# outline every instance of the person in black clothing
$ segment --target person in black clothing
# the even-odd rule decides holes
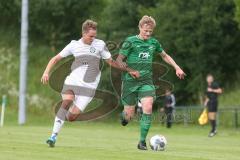
[[[166,124],[167,128],[171,128],[172,124],[173,113],[174,109],[176,103],[174,95],[172,94],[170,90],[166,90],[165,94],[164,103],[164,109],[166,116]]]
[[[209,74],[208,74],[206,78],[207,83],[206,98],[204,103],[205,107],[206,105],[208,110],[208,115],[209,121],[211,125],[212,128],[209,134],[209,137],[211,137],[215,136],[217,132],[216,129],[216,116],[218,109],[218,95],[222,93],[222,89],[220,88],[218,83],[214,81],[214,79],[213,75]]]

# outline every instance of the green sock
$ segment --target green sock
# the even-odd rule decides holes
[[[140,121],[140,141],[142,141],[142,142],[146,140],[146,137],[148,133],[149,129],[150,128],[152,119],[151,114],[147,114],[143,113],[141,118]]]

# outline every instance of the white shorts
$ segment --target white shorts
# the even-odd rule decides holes
[[[68,76],[65,81],[61,94],[63,99],[64,98],[65,92],[70,90],[74,93],[75,97],[74,101],[73,102],[76,107],[80,109],[81,112],[83,112],[87,106],[91,101],[93,98],[95,94],[96,89],[98,85],[98,82],[92,83],[93,84],[89,83],[82,82],[78,80],[76,82],[76,78],[73,82],[73,80],[70,81],[70,77]]]
[[[77,95],[75,95],[75,99],[74,99],[73,103],[82,113],[86,108],[89,103],[90,103],[93,98],[94,97],[89,97]],[[62,93],[62,99],[64,95]]]

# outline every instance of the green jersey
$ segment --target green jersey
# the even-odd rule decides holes
[[[154,54],[158,53],[162,53],[163,50],[159,42],[154,38],[150,38],[146,40],[141,39],[137,36],[131,36],[126,39],[123,44],[119,52],[121,54],[127,57],[126,62],[128,66],[129,67],[140,72],[140,77],[138,80],[152,79],[152,63],[154,55]],[[122,80],[135,80],[126,72],[124,72],[122,76]]]

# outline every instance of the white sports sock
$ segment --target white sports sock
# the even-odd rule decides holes
[[[51,137],[52,136],[57,136],[64,123],[65,122],[56,116],[55,119],[53,129]]]

